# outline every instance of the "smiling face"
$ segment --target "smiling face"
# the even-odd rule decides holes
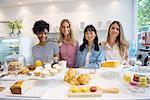
[[[47,42],[48,38],[48,37],[47,33],[43,32],[39,32],[38,34],[37,32],[37,36],[40,42]]]
[[[93,31],[89,31],[85,32],[85,39],[89,42],[93,42],[96,36],[95,32]]]
[[[120,30],[119,32],[120,28],[119,25],[116,23],[115,23],[111,25],[109,32],[109,37],[117,38],[119,36]]]
[[[71,30],[70,27],[69,23],[66,21],[65,20],[62,24],[61,29],[64,36],[69,36]]]

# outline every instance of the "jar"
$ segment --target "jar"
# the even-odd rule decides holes
[[[8,69],[8,71],[14,71],[18,70],[22,67],[26,66],[25,57],[23,55],[15,54],[13,55],[7,56],[5,59]]]
[[[6,65],[5,61],[0,61],[0,76],[1,76],[7,73],[8,71],[8,69]]]

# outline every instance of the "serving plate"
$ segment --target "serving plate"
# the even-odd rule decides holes
[[[31,75],[31,79],[40,80],[49,80],[56,79],[64,75],[66,70],[66,68],[63,68],[63,70],[55,75],[56,76],[51,76],[43,78],[44,77],[39,76],[35,76],[33,72]]]

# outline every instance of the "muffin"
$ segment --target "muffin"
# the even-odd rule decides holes
[[[51,76],[51,73],[47,70],[42,70],[41,73],[41,77],[44,78]]]
[[[62,66],[55,66],[54,68],[58,70],[58,72],[60,72],[64,69],[63,68]]]
[[[54,76],[58,73],[58,70],[53,68],[53,69],[50,70],[51,75]]]
[[[61,65],[58,64],[55,64],[51,67],[55,68]]]
[[[39,69],[35,69],[37,70],[34,70],[34,76],[40,76],[42,70]]]
[[[43,66],[39,66],[35,68],[35,70],[40,69],[38,70],[43,70]]]
[[[46,63],[44,66],[44,68],[52,68],[51,65],[52,64]]]

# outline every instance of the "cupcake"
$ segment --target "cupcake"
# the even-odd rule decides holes
[[[54,68],[60,66],[59,64],[54,64],[52,67]]]
[[[38,66],[38,68],[37,66],[35,70],[39,70],[37,69],[42,70],[43,70],[43,66]]]
[[[40,76],[42,70],[39,69],[35,69],[37,70],[34,70],[34,76]]]
[[[50,72],[47,70],[42,70],[41,73],[41,77],[44,78],[51,76]]]
[[[54,68],[58,70],[58,72],[60,72],[64,69],[63,68],[62,66],[55,66]]]
[[[46,63],[44,66],[44,68],[52,68],[51,65],[52,64]]]
[[[58,70],[53,68],[53,69],[50,70],[51,75],[54,76],[58,73]]]

